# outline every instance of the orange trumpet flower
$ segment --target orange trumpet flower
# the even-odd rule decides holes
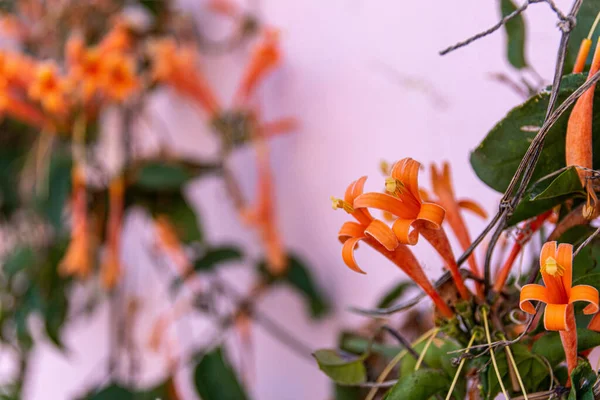
[[[471,246],[471,238],[461,213],[461,209],[467,209],[484,219],[487,219],[487,214],[483,208],[472,200],[458,200],[456,199],[450,176],[450,166],[448,162],[443,162],[441,170],[438,170],[435,164],[431,164],[431,178],[433,190],[437,197],[436,203],[443,207],[446,212],[446,219],[464,252]],[[472,253],[468,259],[469,265],[473,273],[478,277],[482,276],[476,261],[475,255]],[[483,288],[478,283],[478,292]]]
[[[119,277],[121,273],[120,250],[121,231],[122,227],[124,186],[124,180],[121,175],[112,181],[109,187],[109,203],[110,207],[109,212],[107,232],[107,253],[101,271],[101,282],[104,288],[109,290],[113,288],[118,282]]]
[[[66,78],[59,75],[58,68],[55,63],[46,62],[39,65],[36,69],[35,77],[29,88],[28,94],[31,99],[39,101],[44,109],[51,114],[62,114],[66,113],[68,105],[67,98],[71,87]]]
[[[584,314],[593,314],[599,311],[599,297],[597,289],[588,285],[582,285],[572,286],[572,279],[573,245],[563,243],[557,246],[557,242],[553,241],[545,243],[540,252],[540,270],[545,286],[537,284],[528,284],[522,288],[520,296],[520,309],[530,314],[535,314],[535,309],[531,302],[534,301],[546,303],[546,307],[544,315],[544,327],[548,330],[560,331],[560,335],[566,355],[569,375],[577,363],[577,335],[573,305],[574,302],[583,301],[589,303],[583,310]]]
[[[593,112],[594,94],[596,85],[594,84],[578,99],[570,115],[567,127],[566,142],[566,165],[586,168],[578,171],[579,177],[588,194],[588,201],[586,206],[583,210],[584,216],[589,219],[593,218],[595,214],[597,199],[590,180],[591,173],[590,171],[593,167],[592,130]],[[588,79],[600,70],[600,39],[597,44],[591,67],[588,75]]]
[[[366,207],[358,208],[356,204],[357,199],[363,194],[363,190],[367,177],[365,176],[350,184],[347,189],[343,200],[332,198],[334,209],[342,208],[359,222],[348,221],[344,223],[339,231],[338,238],[343,244],[342,257],[346,265],[353,270],[360,273],[366,273],[357,266],[354,256],[354,250],[360,241],[365,242],[390,260],[402,270],[429,295],[441,313],[447,318],[453,317],[454,313],[439,295],[425,274],[421,266],[410,249],[405,245],[400,243],[394,233],[388,225],[372,216]]]
[[[191,46],[178,46],[174,40],[170,39],[162,39],[150,43],[149,52],[152,59],[152,78],[157,81],[167,83],[180,93],[190,97],[212,116],[217,115],[220,111],[220,105],[211,89],[207,80],[198,68],[198,52]]]
[[[358,196],[354,202],[354,208],[374,208],[389,212],[397,218],[391,227],[399,243],[413,245],[417,243],[419,234],[423,235],[431,244],[444,260],[451,273],[462,299],[467,299],[471,296],[465,285],[455,260],[453,252],[445,232],[441,226],[445,215],[445,210],[437,204],[425,202],[421,199],[418,183],[418,175],[420,163],[410,158],[405,158],[395,163],[391,169],[391,176],[386,179],[386,193],[365,193]]]
[[[500,293],[502,290],[517,257],[525,245],[529,241],[533,234],[539,230],[547,219],[554,213],[551,209],[533,219],[522,226],[516,238],[512,249],[502,268],[498,272],[494,284],[493,289],[496,293]]]
[[[242,217],[246,223],[257,227],[261,237],[265,250],[265,254],[268,268],[271,273],[276,276],[284,274],[286,272],[288,264],[287,256],[283,246],[277,225],[274,203],[274,190],[272,182],[272,177],[269,165],[269,156],[267,144],[262,139],[256,140],[258,172],[259,177],[258,182],[258,195],[256,208],[253,210],[242,210]]]
[[[210,0],[208,3],[208,8],[212,11],[219,14],[230,17],[237,17],[240,13],[239,5],[229,0]]]
[[[118,101],[123,101],[135,93],[140,86],[136,73],[135,60],[131,57],[120,54],[110,54],[104,62],[102,73],[102,84],[104,92],[113,100]]]
[[[281,61],[281,52],[279,46],[279,32],[274,29],[268,29],[265,33],[263,39],[254,50],[253,55],[245,71],[235,97],[235,104],[242,104],[247,101],[261,79]]]
[[[6,81],[0,80],[0,115],[6,114],[16,119],[27,123],[38,128],[43,129],[49,125],[46,117],[42,111],[13,94]]]
[[[177,272],[180,277],[187,277],[193,268],[182,244],[177,235],[176,230],[168,216],[163,214],[161,214],[156,216],[154,223],[157,235],[157,243],[158,247],[170,256],[175,263],[178,270]]]
[[[69,61],[70,67],[69,72],[70,78],[79,85],[84,101],[89,100],[101,86],[103,78],[104,64],[105,58],[97,48],[85,49],[79,49],[75,47],[79,45],[75,38],[70,40],[72,48],[67,49],[67,57],[71,60]]]
[[[87,209],[87,199],[84,174],[81,167],[75,166],[72,173],[72,217],[71,240],[64,256],[59,265],[59,272],[64,276],[74,275],[80,278],[86,278],[92,270],[91,245],[91,239],[89,233]]]

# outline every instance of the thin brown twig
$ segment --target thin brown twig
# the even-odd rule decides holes
[[[533,174],[534,169],[540,156],[546,135],[550,129],[562,114],[593,84],[600,79],[600,72],[594,75],[582,85],[558,107],[554,110],[558,97],[568,41],[570,33],[574,26],[574,17],[581,6],[582,0],[575,0],[570,12],[566,19],[569,23],[560,26],[562,33],[558,53],[552,89],[544,124],[533,140],[516,171],[500,203],[499,210],[489,224],[473,243],[458,260],[459,265],[465,261],[488,233],[496,226],[494,233],[489,243],[486,255],[484,276],[486,283],[486,289],[489,291],[491,277],[490,264],[494,248],[514,209],[523,196]]]
[[[408,352],[411,356],[415,358],[415,360],[420,360],[420,355],[413,348],[409,341],[403,337],[400,333],[388,325],[385,325],[380,328],[393,336]],[[424,360],[421,362],[424,367],[428,368],[428,365]]]
[[[453,51],[466,46],[477,40],[489,35],[495,32],[512,19],[518,16],[526,10],[529,5],[539,3],[547,3],[550,7],[557,15],[561,22],[562,22],[568,19],[558,8],[552,0],[528,0],[523,5],[504,17],[497,23],[491,27],[481,32],[474,35],[463,41],[457,43],[439,52],[440,55],[445,55]]]
[[[599,234],[600,234],[600,227],[599,227],[580,245],[577,248],[574,252],[573,255],[573,257],[577,256],[578,253],[586,246]]]

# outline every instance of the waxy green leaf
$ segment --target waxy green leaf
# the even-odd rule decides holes
[[[501,121],[496,124],[477,148],[471,153],[470,162],[478,177],[491,188],[503,193],[506,189],[537,132],[543,123],[545,116],[549,98],[549,91],[547,90],[532,97],[524,103],[512,109]],[[541,155],[534,171],[531,182],[535,182],[541,178],[565,167],[565,146],[566,128],[570,112],[568,109],[548,132]],[[558,105],[583,84],[586,78],[584,74],[574,74],[563,78],[558,98]],[[593,124],[594,168],[600,168],[600,113],[594,113]],[[600,84],[596,88],[596,95],[594,99],[594,109],[600,109]]]
[[[450,387],[451,381],[443,371],[432,369],[422,368],[405,377],[401,378],[397,384],[391,388],[384,400],[403,400],[407,399],[416,400],[427,400],[437,394],[445,395]],[[460,397],[455,396],[456,400],[461,400]]]
[[[531,350],[533,354],[543,357],[554,367],[565,359],[565,355],[559,334],[556,332],[550,332],[535,341]],[[578,353],[595,347],[600,345],[600,332],[597,332],[581,328],[577,328],[578,344]]]
[[[528,66],[525,55],[526,37],[526,29],[523,14],[519,14],[508,21],[503,25],[507,36],[506,50],[507,54],[507,58],[511,65],[518,69],[522,69]],[[506,17],[512,13],[517,9],[516,5],[510,0],[500,0],[500,6],[502,17]]]
[[[350,385],[355,385],[366,382],[366,368],[364,363],[365,356],[344,355],[335,350],[328,349],[316,350],[313,355],[317,361],[320,369],[329,377],[334,381],[341,384]]]

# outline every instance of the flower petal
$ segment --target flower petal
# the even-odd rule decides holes
[[[586,285],[578,285],[571,288],[571,291],[569,299],[569,303],[573,303],[578,301],[582,301],[590,303],[583,310],[584,314],[594,314],[598,312],[599,308],[599,297],[598,290],[592,286]]]
[[[486,211],[478,204],[472,200],[464,199],[457,202],[460,208],[468,210],[479,216],[483,219],[487,219],[488,216]]]
[[[567,330],[567,304],[547,304],[545,311],[544,318],[544,326],[546,330],[558,331],[562,331]]]
[[[359,241],[365,239],[359,237],[357,238],[351,238],[346,240],[342,248],[342,257],[347,266],[354,271],[362,274],[366,274],[366,272],[359,268],[355,260],[354,255],[354,251]]]
[[[380,220],[374,219],[370,224],[364,231],[365,234],[371,237],[387,249],[387,250],[392,251],[398,247],[399,242],[396,236],[390,227],[386,224]]]
[[[588,325],[587,328],[588,329],[600,332],[600,313],[596,313],[598,314],[594,315]]]
[[[535,308],[530,301],[535,301],[539,302],[548,303],[548,299],[547,290],[544,286],[536,284],[529,284],[522,287],[520,295],[520,300],[519,305],[522,311],[526,312],[530,314],[535,314]]]
[[[399,199],[393,196],[383,193],[369,192],[360,195],[354,199],[353,207],[358,208],[373,208],[389,212],[401,218],[409,219],[418,216]]]
[[[428,227],[432,229],[439,229],[444,219],[446,212],[442,207],[436,204],[432,203],[423,203],[417,219],[425,221],[429,223]]]
[[[358,179],[350,184],[347,188],[345,193],[344,200],[352,205],[353,205],[355,198],[362,194],[364,189],[364,186],[368,177],[367,176],[363,176]]]
[[[398,240],[401,244],[414,245],[418,242],[418,236],[419,232],[417,227],[413,227],[413,224],[418,221],[415,219],[405,219],[399,218],[393,223],[392,229]]]
[[[343,224],[338,233],[338,238],[343,244],[347,239],[351,238],[364,237],[364,226],[356,222],[352,221],[348,221]]]
[[[563,283],[563,277],[558,275],[554,276],[545,272],[546,261],[551,257],[555,259],[557,263],[563,266],[560,261],[564,262],[564,260],[557,260],[557,244],[556,240],[551,242],[546,242],[542,248],[540,255],[540,265],[542,277],[548,292],[548,299],[549,303],[564,304],[568,303],[568,296],[567,291]],[[566,267],[565,272],[566,274]]]
[[[417,161],[410,158],[405,158],[400,160],[393,165],[391,175],[395,178],[401,181],[418,202],[421,202],[418,183],[418,174],[421,164]]]
[[[573,257],[573,248],[572,244],[562,243],[558,246],[556,260],[558,264],[562,266],[565,270],[562,276],[562,281],[566,291],[567,296],[571,297],[570,296],[572,281],[573,265],[572,267]]]
[[[364,187],[368,176],[364,176],[351,183],[347,188],[345,193],[344,200],[352,206],[355,207],[354,202],[356,198],[363,193]],[[373,218],[369,211],[365,208],[366,209],[357,210],[352,214],[357,220],[366,225],[368,225]]]

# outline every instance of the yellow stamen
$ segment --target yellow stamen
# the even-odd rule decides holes
[[[558,276],[562,276],[564,274],[565,268],[556,262],[558,261],[552,257],[548,257],[545,262],[540,271],[545,272],[545,273],[554,277],[558,275]]]
[[[597,196],[592,186],[591,181],[588,180],[586,185],[587,197],[587,201],[583,208],[583,214],[584,218],[590,220],[595,218],[595,213],[598,200]]]
[[[350,214],[355,212],[355,210],[352,206],[352,205],[345,201],[341,199],[331,196],[332,204],[332,208],[335,210],[341,208],[345,211]]]
[[[388,177],[385,181],[385,187],[387,192],[398,197],[402,194],[402,189],[404,185],[401,181],[397,179],[392,177]]]
[[[592,25],[588,35],[586,39],[591,40],[592,37],[595,30],[597,26],[600,21],[600,13],[598,13]]]
[[[381,160],[380,163],[379,168],[380,166],[380,171],[381,171],[383,175],[389,175],[390,171],[390,166],[388,162],[384,160]]]

